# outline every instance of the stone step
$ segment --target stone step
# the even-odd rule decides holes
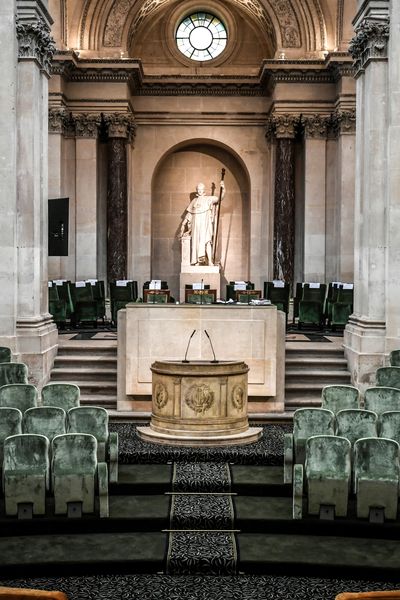
[[[54,364],[57,365],[64,362],[73,365],[77,365],[82,364],[88,366],[100,364],[104,366],[108,364],[115,365],[117,362],[117,354],[111,356],[109,353],[103,354],[98,353],[86,354],[72,354],[72,353],[64,355],[60,352],[55,359]]]
[[[107,409],[116,410],[117,408],[117,396],[112,394],[108,395],[100,394],[90,394],[92,395],[81,394],[80,399],[80,404],[83,405],[100,406]]]
[[[344,370],[331,370],[323,369],[319,370],[315,369],[294,369],[290,368],[286,370],[286,381],[293,379],[297,379],[300,381],[307,381],[316,379],[326,381],[326,385],[333,380],[341,383],[345,382],[349,382],[351,377],[349,372]]]
[[[83,342],[65,343],[59,346],[57,356],[74,355],[99,355],[106,356],[104,355],[117,356],[117,342],[108,343],[104,345],[89,343],[85,341],[81,341]]]
[[[116,386],[117,372],[117,368],[104,368],[97,366],[97,368],[78,367],[72,368],[58,367],[53,369],[51,373],[51,380],[58,381],[62,380],[65,381],[70,381],[75,380],[80,382],[93,380],[94,377],[102,382],[107,381],[114,381]]]
[[[286,344],[286,358],[298,358],[304,359],[310,358],[312,359],[319,358],[330,359],[328,358],[337,359],[344,359],[344,352],[342,348],[338,347],[319,348],[292,348]]]
[[[319,356],[301,357],[290,356],[286,358],[286,367],[311,368],[320,368],[322,369],[332,367],[337,370],[347,370],[347,362],[345,358]]]
[[[80,381],[75,377],[71,377],[68,381],[68,383],[73,383],[79,386],[81,391],[81,395],[100,394],[108,395],[117,393],[117,381],[110,381],[88,380]]]

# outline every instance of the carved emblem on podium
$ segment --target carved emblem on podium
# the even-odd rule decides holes
[[[243,409],[244,403],[244,391],[241,385],[235,385],[232,391],[231,397],[232,403],[235,408],[240,410]]]
[[[214,394],[208,385],[204,384],[200,385],[192,385],[187,392],[185,396],[185,401],[188,407],[198,414],[203,414],[213,405],[214,401]]]
[[[154,394],[154,398],[156,406],[160,409],[162,409],[167,404],[168,400],[168,393],[166,388],[164,384],[160,383],[156,383],[158,384],[155,387]]]

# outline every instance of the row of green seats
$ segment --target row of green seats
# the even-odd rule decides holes
[[[322,518],[347,517],[348,502],[352,481],[353,485],[352,490],[356,497],[357,518],[367,518],[375,522],[381,522],[385,519],[396,519],[399,495],[400,461],[399,462],[400,446],[395,440],[385,438],[367,437],[356,440],[352,451],[349,439],[330,435],[317,435],[309,438],[306,443],[304,464],[296,464],[294,468],[293,503],[293,519],[301,519],[303,514],[304,489],[307,491],[308,513],[312,515],[318,515]]]
[[[73,327],[82,322],[91,322],[96,328],[98,319],[100,319],[104,322],[105,316],[105,290],[104,281],[96,280],[81,281],[72,283],[66,280],[56,280],[49,283],[49,311],[55,321],[60,327],[64,327],[68,319]]]
[[[108,479],[107,464],[97,460],[98,442],[94,436],[86,433],[71,433],[55,436],[50,444],[49,439],[43,435],[26,433],[9,436],[4,440],[2,471],[6,515],[28,518],[34,515],[46,515],[46,497],[50,495],[54,498],[54,513],[58,515],[79,516],[83,513],[95,513],[95,497],[98,496],[99,517],[109,517],[108,494]]]
[[[344,326],[347,322],[348,318],[353,311],[353,285],[339,282],[332,282],[327,285],[324,283],[305,283],[301,282],[296,284],[293,306],[293,324],[298,317],[298,325],[300,329],[304,325],[316,325],[322,328],[327,321],[328,326],[334,329],[338,326]]]
[[[23,383],[11,383],[0,386],[0,407],[10,407],[17,408],[23,412],[29,408],[35,407],[39,405],[39,396],[37,388],[33,384]],[[66,411],[72,408],[80,406],[80,390],[78,386],[74,384],[58,382],[60,383],[49,383],[42,388],[41,397],[41,404],[44,406],[52,406],[59,407]],[[1,373],[1,364],[0,366],[0,375]]]
[[[102,407],[85,406],[72,408],[67,412],[59,407],[47,406],[29,408],[23,412],[19,409],[14,407],[0,407],[0,459],[2,455],[2,445],[6,438],[12,435],[26,433],[43,435],[51,441],[57,435],[68,433],[87,433],[93,435],[97,441],[97,457],[100,462],[106,462],[108,465],[110,482],[115,483],[118,479],[118,433],[109,431],[109,419],[108,412]]]
[[[358,408],[362,407],[368,410],[371,410],[379,414],[385,411],[392,410],[400,410],[400,387],[393,387],[380,384],[366,389],[362,398],[358,389],[350,385],[333,385],[325,386],[322,391],[322,408],[330,410],[336,414],[339,410],[354,408]]]

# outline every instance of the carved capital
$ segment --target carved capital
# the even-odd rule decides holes
[[[335,112],[332,116],[332,127],[334,131],[337,135],[354,134],[356,130],[356,112],[355,108],[347,111],[343,111],[339,110]]]
[[[50,28],[46,23],[43,18],[39,17],[32,21],[27,21],[17,18],[16,25],[16,31],[18,42],[18,56],[19,60],[36,60],[43,71],[50,76],[51,64],[56,48],[54,41],[50,33]]]
[[[369,61],[374,60],[386,60],[388,43],[390,33],[389,16],[379,19],[365,19],[356,29],[356,35],[351,41],[349,47],[349,51],[354,60],[354,64],[357,74],[364,69]]]
[[[106,123],[108,130],[108,138],[126,138],[131,144],[135,138],[136,130],[136,125],[132,114],[122,113],[113,113],[104,115],[104,122]]]
[[[65,133],[65,132],[69,118],[69,116],[65,109],[61,108],[49,108],[48,119],[49,134],[61,134]]]
[[[296,134],[296,130],[299,124],[300,120],[297,115],[287,114],[279,114],[270,116],[267,122],[266,131],[267,137],[286,138],[294,138]]]
[[[75,126],[75,133],[76,137],[95,138],[98,134],[98,129],[101,123],[101,114],[82,113],[80,114],[74,114],[72,118]]]
[[[304,126],[304,132],[306,137],[311,138],[327,138],[328,128],[331,121],[331,117],[329,116],[317,114],[312,115],[308,115],[304,117],[302,121]]]

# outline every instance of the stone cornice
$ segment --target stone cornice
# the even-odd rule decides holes
[[[50,33],[50,27],[41,16],[37,16],[32,20],[28,20],[17,17],[16,26],[16,33],[18,41],[18,58],[20,61],[32,60],[36,61],[42,70],[48,75],[50,75],[52,61],[56,48],[54,41]]]
[[[355,29],[356,34],[349,46],[349,51],[353,58],[356,75],[359,75],[371,61],[378,61],[387,60],[387,51],[390,32],[389,16],[384,16],[379,18],[367,17]]]

